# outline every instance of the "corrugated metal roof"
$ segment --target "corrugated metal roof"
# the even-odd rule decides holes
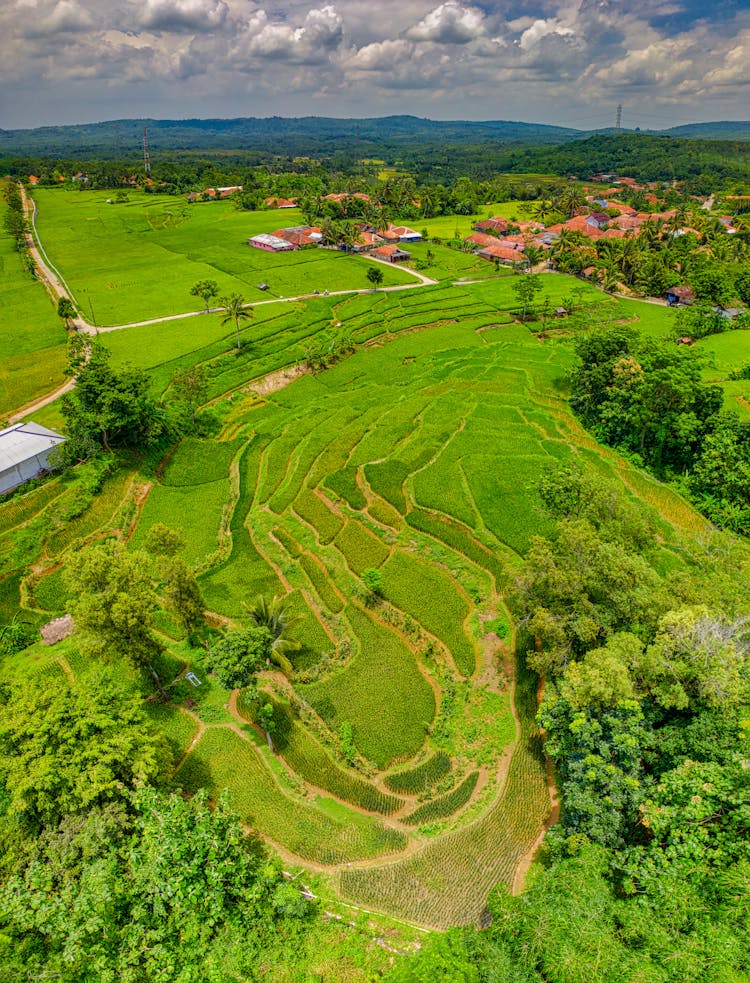
[[[249,241],[250,244],[257,242],[270,246],[276,249],[283,250],[292,248],[291,243],[274,235],[266,233],[261,233],[252,237]]]
[[[38,424],[29,422],[18,424],[0,431],[0,473],[51,449],[65,440],[63,436]]]

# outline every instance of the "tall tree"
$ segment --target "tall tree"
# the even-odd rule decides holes
[[[221,299],[220,304],[224,311],[224,316],[221,321],[222,326],[234,322],[236,333],[237,350],[239,351],[241,347],[240,330],[240,323],[251,319],[254,313],[253,308],[247,306],[244,297],[240,294],[235,294]]]
[[[116,371],[110,364],[110,351],[87,337],[76,334],[69,343],[69,373],[75,378],[75,388],[62,398],[62,410],[69,438],[65,445],[69,455],[88,456],[92,448],[103,448],[106,452],[119,445],[136,447],[153,443],[166,431],[167,425],[164,415],[150,395],[150,383],[145,373],[138,369],[126,368]]]
[[[205,304],[206,313],[209,313],[209,304],[210,300],[218,295],[219,287],[217,281],[205,279],[207,280],[201,280],[194,284],[190,291],[191,296],[198,296],[202,298]]]
[[[153,663],[163,647],[151,630],[152,616],[158,601],[152,580],[151,567],[147,554],[135,551],[129,553],[119,541],[109,540],[85,548],[74,554],[66,568],[66,575],[72,599],[72,612],[76,625],[80,648],[86,655],[104,660],[128,662],[139,668],[149,668],[154,675]]]
[[[0,719],[0,744],[3,754],[3,778],[11,812],[40,823],[56,822],[64,813],[82,811],[105,802],[122,798],[123,790],[155,779],[164,773],[168,762],[168,753],[161,737],[153,731],[143,711],[142,695],[122,681],[122,674],[109,667],[99,667],[79,676],[72,685],[62,678],[52,684],[50,678],[31,675],[11,685],[5,694]]]

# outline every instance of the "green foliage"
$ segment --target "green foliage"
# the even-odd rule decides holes
[[[426,791],[438,781],[451,771],[451,761],[449,756],[441,750],[434,753],[423,762],[409,769],[395,772],[385,776],[385,783],[392,791],[408,794],[418,794]]]
[[[469,801],[479,778],[479,771],[474,771],[469,773],[457,787],[446,795],[434,799],[426,803],[404,818],[404,822],[410,825],[420,825],[427,824],[452,815]]]
[[[255,673],[271,658],[273,635],[267,626],[257,624],[247,629],[229,632],[212,647],[209,657],[209,663],[211,670],[225,689],[247,688],[254,679]]]
[[[67,586],[71,596],[71,612],[74,617],[81,651],[89,657],[127,662],[140,667],[149,666],[161,650],[160,644],[150,629],[152,615],[157,605],[148,558],[145,553],[128,553],[120,542],[108,540],[81,550],[72,557],[66,569]]]
[[[190,288],[190,295],[202,298],[206,306],[206,314],[209,310],[209,303],[214,297],[218,296],[219,290],[219,284],[214,280],[203,279],[197,282]]]
[[[63,446],[66,457],[71,460],[84,458],[100,447],[107,451],[116,446],[143,447],[157,441],[166,430],[166,423],[151,397],[149,380],[142,371],[135,369],[114,370],[109,364],[110,354],[107,349],[83,336],[74,336],[69,345],[70,373],[74,376],[76,384],[74,389],[64,395],[61,405],[66,424],[68,439]]]
[[[120,808],[95,809],[82,816],[67,817],[41,837],[2,891],[5,926],[19,945],[17,951],[28,974],[83,979],[95,968],[99,978],[126,980],[166,977],[192,983],[208,979],[221,983],[254,976],[269,942],[280,932],[293,932],[313,910],[310,904],[285,885],[278,869],[249,848],[235,816],[221,803],[211,810],[203,792],[189,800],[145,789],[130,797],[131,815]]]
[[[166,748],[148,723],[142,708],[141,694],[128,688],[114,670],[100,667],[79,677],[72,686],[65,681],[52,685],[44,679],[33,676],[11,684],[4,694],[0,728],[0,744],[3,750],[2,778],[7,795],[9,811],[37,823],[56,823],[64,813],[85,810],[109,801],[122,799],[124,791],[159,778],[166,765]]]

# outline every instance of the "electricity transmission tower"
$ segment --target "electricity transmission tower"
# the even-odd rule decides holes
[[[619,132],[622,128],[622,104],[618,104],[616,112],[616,116],[615,129]]]
[[[146,126],[143,127],[143,149],[144,171],[146,177],[149,177],[151,173],[151,169],[148,140],[148,130]]]

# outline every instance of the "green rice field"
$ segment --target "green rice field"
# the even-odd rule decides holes
[[[133,190],[127,203],[108,204],[109,192],[37,188],[34,193],[38,208],[37,228],[49,256],[60,269],[85,318],[100,326],[126,323],[201,309],[202,301],[190,295],[190,289],[198,280],[211,279],[218,283],[220,296],[239,292],[249,301],[346,289],[366,289],[369,285],[365,275],[369,264],[363,258],[315,248],[294,253],[272,253],[247,246],[248,237],[301,223],[298,210],[246,212],[236,210],[230,200],[189,204],[182,196],[147,195]],[[408,273],[383,266],[384,285],[415,282]],[[258,289],[258,283],[268,283],[268,291]]]
[[[0,331],[0,420],[65,382],[63,371],[66,366],[66,331],[44,286],[23,268],[20,254],[0,221],[0,309],[2,313],[2,327]],[[0,197],[0,220],[6,208],[4,198]],[[5,182],[0,181],[0,196],[4,190]]]
[[[172,783],[190,793],[204,787],[215,800],[225,790],[247,829],[280,851],[286,863],[317,869],[347,902],[436,928],[482,919],[489,893],[498,882],[511,887],[549,819],[550,799],[541,738],[535,724],[538,679],[523,665],[528,639],[515,644],[515,625],[501,641],[490,627],[506,616],[502,588],[534,536],[552,531],[537,492],[540,475],[560,462],[580,461],[621,486],[658,523],[664,563],[678,555],[677,531],[704,532],[705,524],[683,499],[595,442],[570,413],[564,394],[574,351],[563,329],[541,338],[537,326],[518,323],[510,274],[457,285],[451,279],[405,292],[354,294],[258,307],[237,355],[232,333],[212,314],[100,334],[116,365],[134,364],[148,371],[155,393],[165,393],[175,370],[196,364],[206,368],[213,437],[186,437],[159,467],[129,458],[76,513],[90,463],[0,503],[0,610],[7,621],[19,610],[36,625],[66,610],[64,571],[71,549],[106,536],[117,536],[138,550],[156,522],[182,531],[184,558],[197,573],[214,636],[225,626],[245,626],[257,595],[288,595],[300,646],[283,668],[264,667],[257,684],[273,711],[272,746],[254,723],[252,705],[218,685],[203,647],[191,648],[166,608],[154,620],[167,651],[160,664],[169,699],[146,704],[154,725],[163,731],[172,760]],[[181,200],[135,195],[127,205],[107,206],[99,193],[39,192],[40,226],[48,251],[100,316],[113,323],[192,307],[188,286],[203,275],[222,279],[223,289],[248,289],[261,275],[282,293],[311,282],[307,257],[258,255],[264,261],[289,260],[288,278],[250,266],[243,235],[274,227],[275,213],[239,213],[225,203],[189,207]],[[546,276],[543,289],[554,305],[580,287],[581,302],[627,321],[642,316],[651,333],[669,330],[671,311],[605,299],[594,288],[563,276]],[[334,322],[354,338],[357,352],[325,371],[262,386],[273,372],[303,363],[306,351]],[[31,648],[21,657],[26,670],[78,672],[82,665],[73,636],[58,650]],[[323,256],[343,287],[356,286],[367,264],[355,257]],[[715,347],[722,369],[738,356]],[[196,688],[184,679],[189,670],[201,681]],[[111,242],[106,262],[95,257]]]

